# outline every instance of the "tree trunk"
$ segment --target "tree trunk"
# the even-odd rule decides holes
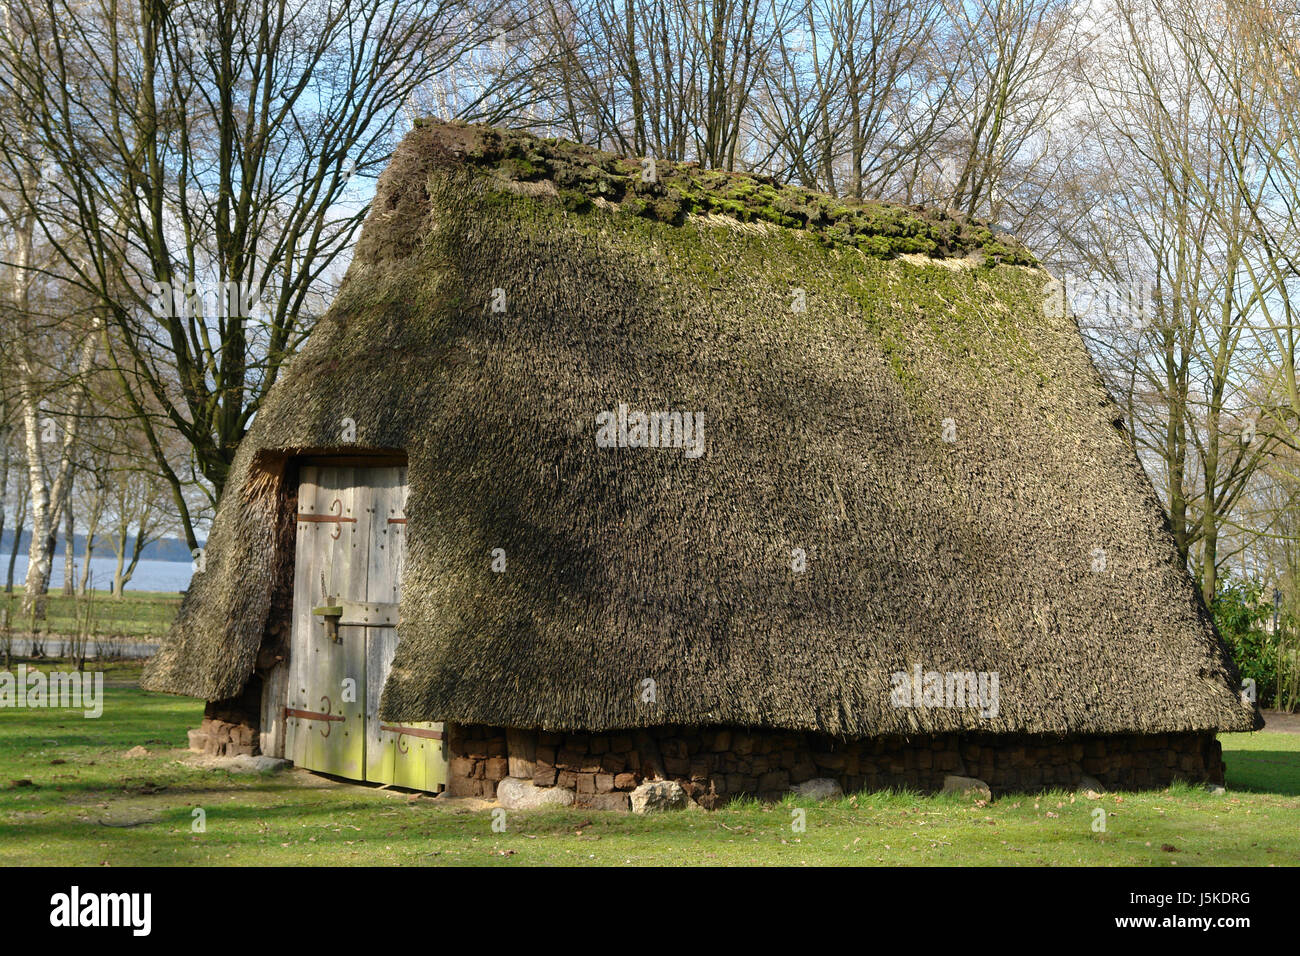
[[[636,47],[636,34],[634,14],[634,4],[629,0],[625,0],[624,10],[625,16],[625,37],[629,87],[632,99],[633,129],[633,147],[635,154],[640,158],[648,153],[642,77]]]
[[[115,549],[116,561],[111,593],[114,599],[121,599],[123,595],[124,573],[126,542],[128,534],[128,526],[124,520],[120,520],[116,541],[118,545]]]
[[[86,542],[83,554],[81,575],[78,584],[78,593],[84,597],[93,585],[93,581],[91,577],[91,565],[97,536],[106,498],[106,492],[101,481],[96,487],[96,491],[91,508],[86,531]]]
[[[7,498],[10,467],[10,451],[8,429],[0,430],[0,546],[2,548],[7,515]],[[11,552],[17,551],[17,540],[10,548]]]
[[[25,485],[19,487],[19,497],[15,513],[13,539],[8,564],[5,590],[5,594],[12,594],[16,560],[21,544],[21,537],[23,533],[26,519],[27,502]]]
[[[41,422],[39,412],[40,396],[31,362],[24,365],[20,392],[22,407],[33,525],[22,613],[31,620],[45,620],[48,592],[59,522],[71,479],[72,452],[76,442],[81,411],[86,398],[81,385],[95,355],[97,329],[92,328],[84,338],[76,368],[77,383],[71,392],[62,442],[52,485],[47,487],[43,440],[50,437],[51,421]]]
[[[64,506],[65,532],[65,558],[64,577],[62,591],[63,595],[70,597],[75,595],[76,564],[75,559],[75,517],[72,506],[72,483],[70,483]]]
[[[83,562],[81,574],[77,586],[77,593],[82,596],[86,595],[91,584],[90,577],[91,560],[93,556],[94,546],[93,541],[93,537],[88,534],[87,541],[83,554]]]
[[[121,571],[121,565],[119,561],[119,574],[120,582],[118,586],[118,597],[122,597],[125,586],[131,580],[138,565],[144,547],[148,540],[147,520],[149,516],[147,510],[145,516],[141,518],[137,530],[130,560],[125,569]]]
[[[28,481],[32,528],[22,610],[23,616],[44,620],[49,576],[53,550],[51,538],[51,499],[43,468],[42,435],[35,384],[28,375],[24,375],[22,389],[25,450],[28,467]]]

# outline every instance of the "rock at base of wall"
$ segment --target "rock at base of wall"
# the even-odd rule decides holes
[[[229,756],[206,754],[200,754],[183,760],[187,765],[209,769],[218,769],[236,773],[265,773],[289,768],[292,764],[286,759],[267,756],[242,754]]]
[[[532,781],[513,777],[506,777],[496,785],[496,799],[501,806],[510,809],[524,810],[550,806],[568,806],[574,804],[575,796],[573,791],[555,787],[538,787]]]
[[[597,810],[605,810],[619,812],[628,812],[630,808],[629,794],[622,792],[614,792],[610,793],[599,793],[591,795],[577,805]]]
[[[630,797],[632,813],[645,813],[686,809],[688,801],[687,794],[682,786],[674,781],[657,780],[644,783],[631,792]]]
[[[1080,780],[1077,791],[1086,793],[1090,791],[1099,795],[1107,793],[1106,788],[1095,778],[1085,773]]]
[[[211,718],[205,716],[199,728],[187,732],[190,751],[215,756],[258,755],[258,733],[256,728],[248,724],[239,724],[217,718]]]
[[[980,799],[991,800],[992,796],[989,785],[982,780],[976,778],[953,775],[947,775],[944,779],[942,793],[955,793],[970,796],[974,796]]]
[[[819,801],[843,796],[843,790],[838,781],[828,778],[815,778],[791,787],[790,792],[798,797]]]
[[[573,792],[575,807],[623,807],[623,799],[609,794],[629,793],[646,781],[674,781],[685,790],[688,804],[713,810],[740,796],[777,802],[802,785],[812,787],[794,791],[805,799],[822,799],[819,781],[834,780],[846,794],[908,788],[924,793],[940,793],[947,775],[978,781],[977,795],[1084,789],[1083,793],[1164,787],[1175,779],[1222,784],[1224,775],[1220,744],[1208,733],[1045,736],[977,733],[841,739],[816,734],[736,728],[655,727],[635,732],[573,733],[447,724],[448,796],[493,799],[497,782],[507,776]],[[958,792],[966,792],[972,784],[958,784]]]

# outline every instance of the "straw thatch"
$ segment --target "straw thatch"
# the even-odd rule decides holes
[[[760,180],[659,163],[652,182],[642,182],[642,165],[583,148],[473,127],[423,124],[405,139],[384,176],[341,294],[263,407],[239,453],[198,575],[167,644],[147,670],[146,687],[214,699],[234,696],[253,673],[275,582],[274,482],[251,482],[265,450],[405,449],[409,456],[408,547],[398,653],[382,704],[385,718],[589,730],[667,724],[728,724],[863,735],[962,730],[1105,734],[1252,728],[1259,717],[1236,693],[1237,675],[1176,550],[1153,492],[1072,320],[1042,306],[1048,277],[1022,248],[976,223],[887,205],[855,206]],[[618,407],[703,412],[706,451],[597,447],[595,416]],[[998,672],[1001,706],[992,720],[970,709],[892,707],[891,673],[924,670]],[[357,422],[356,445],[340,444],[341,419]],[[495,548],[506,552],[506,573],[491,570]]]

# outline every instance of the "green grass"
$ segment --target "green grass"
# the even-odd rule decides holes
[[[95,634],[101,636],[140,638],[158,638],[164,636],[173,621],[180,606],[181,596],[176,592],[133,591],[128,589],[120,599],[114,599],[108,591],[95,590],[91,610]],[[60,593],[50,593],[46,625],[41,629],[45,634],[66,635],[77,633],[78,615],[85,615],[85,598],[66,597]],[[28,624],[21,614],[22,590],[16,589],[14,593],[0,595],[0,608],[8,608],[15,633],[27,633]]]
[[[1300,861],[1300,734],[1225,735],[1229,793],[1218,796],[1184,785],[1157,792],[1108,794],[1097,800],[1062,792],[1002,798],[987,805],[958,797],[876,793],[827,802],[739,803],[717,812],[689,811],[650,818],[577,809],[506,813],[506,832],[493,832],[491,809],[326,779],[296,770],[254,777],[181,764],[186,731],[201,718],[201,702],[141,692],[135,685],[139,666],[114,665],[106,670],[106,702],[103,718],[90,721],[71,711],[0,711],[0,865],[179,865],[367,864],[532,865],[554,864],[1021,865],[1294,865]],[[1093,832],[1093,809],[1107,810],[1106,833]],[[195,807],[206,813],[206,833],[191,831]],[[806,812],[806,833],[791,830],[797,809]],[[145,758],[123,756],[138,744],[151,751]]]

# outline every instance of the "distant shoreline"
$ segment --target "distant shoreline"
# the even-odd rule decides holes
[[[125,591],[127,595],[144,592],[179,596],[189,588],[193,574],[192,562],[141,558],[132,577],[126,584]],[[95,554],[91,560],[90,587],[97,592],[110,592],[116,567],[116,558],[111,554]],[[61,594],[64,581],[65,557],[61,550],[55,555],[50,582],[51,595]],[[27,555],[19,553],[16,558],[13,578],[15,591],[21,590],[26,575]],[[0,555],[0,588],[7,574],[9,554]],[[78,553],[74,581],[80,586],[82,571],[82,555]]]
[[[189,554],[163,557],[141,557],[141,561],[147,561],[163,563],[188,564],[193,563],[193,558]],[[12,551],[0,552],[0,577],[2,577],[7,567]],[[109,551],[105,552],[98,547],[93,560],[115,560],[115,556]],[[63,545],[61,541],[56,552],[56,564],[62,561],[64,553]],[[84,556],[83,546],[79,544],[76,551],[76,557],[79,564]],[[18,552],[18,560],[22,561],[27,557],[28,551],[24,549]]]

